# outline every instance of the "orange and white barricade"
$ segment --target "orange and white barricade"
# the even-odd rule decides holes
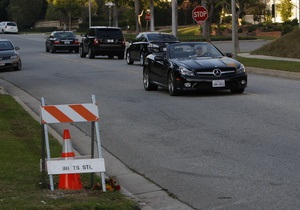
[[[40,109],[40,114],[43,133],[42,158],[41,170],[44,178],[47,170],[49,176],[50,184],[50,189],[54,191],[53,176],[55,174],[65,174],[88,173],[100,172],[102,184],[102,188],[104,192],[106,191],[105,182],[105,175],[104,177],[105,167],[104,160],[102,156],[100,136],[99,122],[99,114],[98,107],[96,103],[95,97],[96,96],[92,95],[92,103],[76,104],[54,105],[45,105],[45,99],[43,98],[41,99],[42,103]],[[92,122],[92,128],[91,138],[92,148],[91,155],[89,158],[81,157],[76,157],[68,158],[64,157],[60,158],[51,158],[47,124],[56,123],[75,123],[77,122]],[[97,145],[98,157],[94,157],[94,144],[95,140]],[[67,146],[71,148],[71,145]],[[44,154],[46,149],[46,155]],[[46,182],[43,179],[42,182]]]

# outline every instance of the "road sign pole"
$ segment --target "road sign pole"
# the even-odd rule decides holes
[[[207,38],[207,26],[206,21],[204,21],[203,25],[202,29],[203,27],[203,35],[205,38],[206,40]],[[202,0],[202,5],[205,9],[207,7],[206,2],[207,4],[206,0]]]

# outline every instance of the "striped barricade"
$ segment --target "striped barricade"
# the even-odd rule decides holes
[[[81,165],[83,161],[83,163],[92,166],[90,170],[85,169],[78,172],[100,172],[102,180],[102,188],[104,192],[106,191],[104,174],[105,168],[104,164],[104,160],[102,157],[99,126],[98,122],[99,120],[99,114],[98,107],[96,104],[95,96],[92,94],[92,103],[75,104],[53,105],[45,105],[45,101],[42,97],[42,104],[40,108],[40,113],[42,128],[44,133],[44,137],[47,154],[47,161],[45,161],[45,152],[42,152],[43,159],[42,166],[42,172],[46,172],[46,165],[47,165],[50,182],[50,186],[51,190],[54,190],[53,179],[52,175],[62,173],[58,170],[61,170],[60,164],[63,164],[64,168],[69,168],[64,166],[70,166],[73,164]],[[92,130],[91,139],[92,145],[91,158],[83,160],[78,160],[78,158],[74,158],[74,160],[58,160],[57,158],[51,159],[49,141],[47,128],[47,124],[58,123],[75,123],[78,122],[92,122]],[[98,158],[94,158],[93,150],[94,141],[94,137],[97,144],[98,154]],[[98,160],[99,166],[94,162]]]

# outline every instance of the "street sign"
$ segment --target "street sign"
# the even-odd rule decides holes
[[[195,21],[199,24],[203,24],[204,22],[208,17],[208,11],[205,7],[201,6],[198,6],[194,8],[192,12],[192,16]]]
[[[151,17],[150,13],[147,13],[145,16],[145,20],[148,21],[150,21]]]

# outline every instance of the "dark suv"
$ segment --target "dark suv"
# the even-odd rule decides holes
[[[117,27],[94,26],[88,29],[87,34],[84,35],[80,44],[80,45],[79,49],[80,57],[85,58],[87,54],[90,59],[95,58],[95,56],[100,55],[104,56],[106,55],[110,58],[112,58],[117,55],[118,59],[124,59],[125,44],[125,40],[121,29]]]

